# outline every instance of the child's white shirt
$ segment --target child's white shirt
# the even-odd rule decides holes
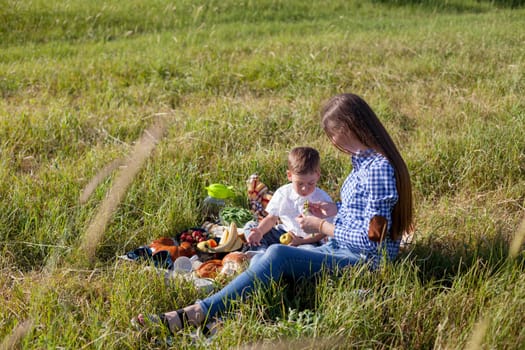
[[[309,195],[304,197],[299,195],[293,188],[293,184],[289,183],[280,187],[275,191],[266,208],[267,213],[280,218],[282,225],[278,225],[286,231],[290,231],[303,238],[309,235],[302,230],[296,220],[296,217],[303,213],[304,204],[308,199],[308,202],[333,202],[330,196],[324,191],[316,187],[314,191]],[[327,218],[327,222],[332,222],[333,218]]]

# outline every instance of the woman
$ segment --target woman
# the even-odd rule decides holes
[[[155,316],[139,315],[134,321],[143,327],[147,321],[164,324],[173,333],[189,324],[198,326],[228,309],[232,301],[249,295],[257,283],[266,286],[272,281],[277,281],[284,277],[296,279],[313,276],[323,270],[336,271],[344,266],[366,263],[372,268],[378,267],[385,255],[387,260],[393,260],[398,254],[401,236],[412,231],[412,198],[410,178],[406,165],[391,138],[373,111],[363,99],[353,94],[340,94],[327,101],[322,111],[322,127],[335,147],[350,156],[353,168],[341,187],[341,203],[311,203],[309,207],[312,216],[298,216],[297,220],[304,232],[325,234],[331,238],[328,244],[309,250],[283,245],[271,245],[267,251],[251,261],[249,268],[216,293],[185,308]],[[337,215],[332,225],[323,218]]]

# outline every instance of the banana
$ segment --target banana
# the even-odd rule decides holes
[[[213,248],[213,251],[219,253],[224,252],[228,252],[240,249],[243,243],[241,239],[239,238],[235,222],[231,222],[229,229],[225,233],[226,237],[224,242],[221,241],[217,247]]]
[[[217,247],[213,248],[205,241],[197,243],[197,249],[203,252],[212,253],[225,253],[237,250],[241,248],[243,244],[243,242],[239,236],[237,230],[236,223],[232,222],[229,228],[225,229]]]
[[[225,244],[228,240],[230,235],[230,231],[227,229],[226,228],[223,232],[223,233],[219,242],[219,246]]]
[[[237,230],[237,226],[235,222],[232,221],[230,225],[230,235],[233,235],[234,237],[233,243],[232,244],[229,248],[229,251],[233,251],[237,250],[241,248],[243,244],[243,242],[239,236],[239,234]]]

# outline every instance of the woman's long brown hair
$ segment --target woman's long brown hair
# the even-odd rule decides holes
[[[411,233],[413,229],[413,213],[412,190],[409,172],[405,162],[401,156],[394,142],[374,112],[364,100],[355,94],[346,93],[335,96],[326,103],[322,110],[322,125],[329,138],[333,135],[334,129],[351,130],[364,145],[384,155],[391,163],[395,171],[396,183],[399,198],[392,212],[392,220],[391,237],[395,240],[401,238],[404,233]]]

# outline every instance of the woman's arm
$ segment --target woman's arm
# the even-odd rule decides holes
[[[337,213],[337,204],[332,202],[311,202],[313,203],[309,203],[309,210],[311,214],[317,217],[322,218],[332,217],[336,215]]]
[[[307,216],[300,215],[296,219],[300,226],[305,232],[310,233],[318,233],[332,237],[333,237],[334,233],[334,225],[326,221],[325,219],[314,216],[313,215]]]

